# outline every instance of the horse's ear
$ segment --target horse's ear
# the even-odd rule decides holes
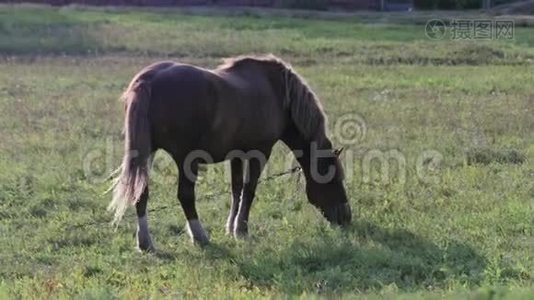
[[[339,157],[342,152],[344,149],[344,147],[340,147],[342,148],[335,149],[334,152],[335,156]]]

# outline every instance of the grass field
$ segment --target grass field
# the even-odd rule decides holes
[[[31,6],[0,6],[0,298],[68,298],[76,295],[91,299],[118,297],[135,298],[258,298],[298,297],[441,298],[534,298],[534,28],[517,28],[513,41],[481,41],[431,40],[426,37],[424,24],[355,17],[332,20],[292,19],[285,17],[248,14],[242,16],[192,15],[173,10],[142,11],[121,9],[48,8]],[[306,200],[296,176],[284,176],[261,183],[251,215],[251,239],[237,242],[223,233],[230,199],[224,165],[211,166],[203,172],[198,187],[199,213],[212,237],[212,244],[202,249],[191,244],[183,230],[185,219],[176,197],[176,171],[164,153],[158,154],[151,184],[151,227],[158,254],[145,256],[134,251],[135,218],[131,209],[116,231],[109,223],[112,217],[105,209],[111,197],[103,194],[110,183],[106,175],[120,163],[122,108],[117,99],[135,72],[150,62],[168,58],[214,68],[226,56],[270,52],[282,57],[307,79],[323,101],[336,145],[344,145],[333,124],[348,113],[357,114],[367,130],[356,143],[345,145],[345,160],[354,162],[347,170],[347,187],[354,213],[351,227],[343,231],[329,226]],[[405,159],[405,166],[392,164],[389,177],[383,180],[377,162],[366,169],[366,160],[374,153],[393,153]],[[266,176],[285,170],[286,148],[277,145]],[[425,168],[427,176],[419,177],[418,166]]]

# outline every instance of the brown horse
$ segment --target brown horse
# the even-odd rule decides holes
[[[210,70],[190,65],[171,62],[159,62],[144,68],[133,79],[123,96],[126,112],[124,128],[125,136],[125,150],[120,175],[115,182],[113,199],[108,209],[115,210],[115,222],[119,221],[130,203],[135,205],[138,219],[137,242],[140,250],[149,251],[153,248],[147,225],[146,208],[149,195],[148,186],[149,169],[154,152],[161,148],[172,156],[179,169],[178,197],[187,219],[187,229],[193,241],[204,243],[209,240],[199,220],[195,206],[195,182],[199,164],[214,163],[229,160],[231,165],[232,205],[226,226],[227,232],[237,238],[246,236],[248,232],[248,218],[259,177],[275,143],[280,140],[290,148],[301,166],[306,179],[306,193],[310,202],[317,207],[330,223],[342,225],[350,223],[351,212],[342,180],[343,174],[340,162],[326,134],[326,118],[320,103],[315,95],[299,75],[285,62],[271,55],[266,57],[240,57],[228,60],[216,69]]]

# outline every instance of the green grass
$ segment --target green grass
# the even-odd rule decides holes
[[[531,298],[534,293],[534,121],[532,117],[534,100],[534,28],[517,28],[515,41],[431,41],[424,36],[424,23],[399,24],[351,18],[339,20],[292,19],[280,16],[208,16],[184,14],[174,10],[145,12],[135,10],[0,6],[0,267],[0,298],[65,298],[77,295],[87,298],[197,297],[202,298],[310,297],[429,298]],[[135,72],[148,63],[162,59],[173,59],[211,67],[228,55],[271,52],[291,62],[319,94],[329,116],[331,128],[347,112],[357,113],[366,122],[367,133],[359,143],[345,146],[345,162],[353,155],[354,166],[347,169],[347,187],[354,213],[354,224],[344,231],[329,227],[305,198],[296,177],[283,177],[260,184],[251,215],[251,240],[237,241],[225,236],[223,228],[231,196],[219,194],[230,188],[224,165],[210,166],[202,175],[198,189],[198,210],[212,238],[212,245],[201,249],[192,245],[182,230],[185,220],[176,198],[176,171],[165,153],[159,153],[151,183],[150,220],[158,255],[142,255],[134,251],[135,218],[131,209],[117,230],[108,225],[111,215],[104,210],[111,196],[103,194],[109,184],[106,175],[120,163],[122,108],[117,99]],[[363,161],[376,151],[397,150],[406,160],[404,182],[393,170],[387,182],[380,181],[374,164],[369,178]],[[443,155],[430,180],[419,180],[416,163],[428,149]],[[286,149],[278,144],[266,175],[285,170]],[[332,135],[338,146],[341,137]]]

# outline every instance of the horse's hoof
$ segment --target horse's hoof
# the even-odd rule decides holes
[[[244,229],[235,229],[233,235],[235,239],[239,240],[243,240],[248,238],[248,230]]]
[[[140,252],[145,253],[154,252],[155,250],[150,235],[146,234],[143,234],[139,232],[137,234],[137,244],[136,249]]]
[[[195,245],[202,246],[208,245],[210,241],[208,237],[206,236],[202,237],[197,237],[192,239],[192,241]]]
[[[233,235],[234,231],[234,230],[233,226],[226,226],[226,235],[230,235],[229,236]]]
[[[147,245],[138,245],[136,248],[137,251],[141,253],[155,253],[156,251],[155,247],[151,244]]]
[[[203,228],[198,220],[192,220],[188,222],[187,227],[187,231],[192,240],[195,244],[204,245],[209,243],[209,237],[206,232]]]
[[[200,232],[196,232],[196,234],[191,236],[191,240],[195,245],[202,246],[209,244],[210,240],[208,235],[204,232],[206,231],[202,231]]]
[[[226,235],[233,235],[235,226],[234,225],[235,219],[235,215],[234,217],[230,215],[227,220],[226,225],[225,223]]]

